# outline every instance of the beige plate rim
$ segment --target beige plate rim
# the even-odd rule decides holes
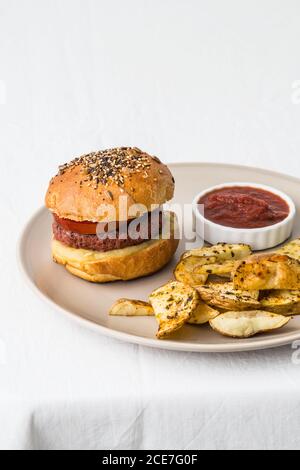
[[[147,338],[115,330],[79,316],[74,312],[59,305],[40,290],[31,278],[28,272],[25,260],[24,251],[24,247],[27,235],[30,233],[30,228],[32,224],[40,215],[46,211],[46,207],[41,207],[32,215],[23,228],[19,237],[17,245],[17,260],[20,271],[27,284],[36,295],[53,309],[66,315],[74,320],[81,325],[115,339],[127,342],[158,349],[162,349],[178,351],[210,353],[225,353],[268,349],[286,345],[300,339],[300,330],[293,333],[283,333],[274,338],[270,338],[262,336],[261,339],[256,339],[255,343],[247,340],[237,340],[228,344],[204,344],[185,341],[180,342],[169,340],[158,340],[154,338]],[[178,168],[192,166],[206,166],[217,167],[219,166],[243,170],[243,169],[256,170],[261,173],[265,172],[268,176],[281,177],[300,184],[300,179],[294,176],[275,171],[253,166],[212,162],[188,162],[186,163],[167,163],[170,168],[174,167]]]

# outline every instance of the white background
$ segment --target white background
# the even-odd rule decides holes
[[[300,447],[300,365],[292,364],[290,347],[264,352],[220,356],[162,352],[120,343],[85,330],[51,311],[29,292],[20,278],[15,261],[16,239],[25,221],[42,203],[49,178],[56,172],[57,165],[90,150],[122,145],[135,145],[167,161],[211,161],[241,163],[269,168],[299,176],[300,70],[299,54],[300,34],[300,3],[296,0],[148,0],[0,0],[0,208],[1,212],[0,253],[1,268],[0,341],[0,447],[37,448],[249,448]]]

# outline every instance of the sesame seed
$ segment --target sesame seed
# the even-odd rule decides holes
[[[100,183],[107,186],[109,183],[113,182],[122,187],[125,182],[124,172],[135,173],[145,172],[144,174],[148,176],[146,171],[151,165],[151,157],[147,154],[136,147],[132,148],[128,147],[120,147],[117,148],[94,152],[77,157],[70,162],[64,164],[59,167],[59,175],[62,175],[69,167],[72,171],[76,166],[81,165],[87,178],[82,180],[85,182],[89,181],[88,185],[90,185],[96,189]]]

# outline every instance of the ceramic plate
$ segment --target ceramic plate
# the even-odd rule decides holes
[[[43,207],[29,221],[22,234],[19,247],[20,266],[25,276],[36,293],[62,313],[70,315],[85,326],[98,330],[102,334],[108,335],[118,339],[151,347],[185,351],[212,352],[226,352],[262,349],[283,345],[300,338],[300,315],[295,317],[286,327],[273,333],[260,335],[246,340],[226,338],[214,332],[207,326],[196,326],[186,325],[168,340],[155,340],[157,325],[154,317],[110,317],[107,313],[110,306],[117,298],[124,297],[145,300],[151,291],[170,279],[176,261],[184,248],[181,243],[176,258],[163,270],[151,276],[132,281],[103,284],[95,284],[84,281],[69,274],[63,267],[52,262],[50,248],[52,215]],[[297,210],[296,224],[294,228],[293,238],[300,236],[300,179],[260,169],[233,165],[205,163],[193,163],[191,164],[169,164],[176,181],[176,190],[174,202],[182,204],[191,202],[195,194],[207,187],[231,181],[241,181],[267,184],[285,192],[294,200]],[[192,224],[192,216],[188,213],[188,224]]]

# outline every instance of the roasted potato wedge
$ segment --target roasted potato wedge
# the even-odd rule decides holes
[[[205,284],[208,278],[208,274],[197,274],[194,270],[193,258],[188,258],[186,259],[182,259],[177,265],[174,271],[174,275],[176,280],[187,284],[191,286]]]
[[[183,326],[183,324],[189,320],[193,312],[196,308],[199,302],[199,296],[196,290],[186,284],[176,281],[171,281],[161,287],[153,291],[149,297],[149,301],[153,308],[159,326],[157,334],[157,338],[161,339],[166,337]]]
[[[198,263],[199,257],[190,256],[190,257],[182,259],[177,265],[174,271],[174,275],[177,280],[188,284],[192,286],[205,284],[209,276],[213,275],[221,277],[230,278],[231,274],[235,267],[235,261],[227,261],[222,264],[214,264],[202,265]]]
[[[219,311],[214,309],[201,300],[200,299],[196,309],[192,312],[191,316],[187,322],[187,323],[192,324],[196,324],[198,325],[207,323],[209,320],[213,319],[219,315]]]
[[[230,277],[235,265],[236,260],[243,259],[251,254],[251,250],[248,245],[240,244],[227,244],[221,243],[210,247],[204,247],[188,251],[183,254],[180,261],[177,266],[174,273],[176,279],[191,285],[200,285],[205,283],[209,275],[214,275],[231,278]]]
[[[203,301],[207,303],[211,306],[227,310],[234,310],[238,311],[242,310],[257,309],[261,306],[258,300],[259,296],[259,291],[247,291],[235,289],[232,282],[218,283],[210,282],[202,286],[195,286]]]
[[[232,311],[226,312],[221,314],[214,319],[209,321],[210,325],[214,330],[223,335],[235,338],[247,338],[259,333],[268,332],[282,327],[288,323],[291,318],[273,313],[260,310],[255,310],[253,311],[236,312]]]
[[[271,253],[269,254],[254,255],[243,261],[238,262],[233,273],[233,280],[234,288],[245,290],[259,290],[282,289],[287,289],[296,290],[300,289],[300,262],[285,255]]]
[[[286,255],[299,261],[300,261],[300,238],[298,238],[288,243],[276,251],[276,253]]]
[[[300,314],[300,290],[273,290],[265,293],[260,301],[261,307],[264,310],[273,312],[278,314],[287,315],[293,315]]]
[[[233,244],[219,243],[212,246],[207,247],[207,246],[187,251],[182,255],[182,260],[191,256],[196,256],[200,258],[199,263],[204,264],[220,264],[226,261],[233,260],[238,260],[243,259],[251,255],[252,252],[250,246],[245,244]]]
[[[231,276],[232,271],[234,270],[236,261],[226,261],[221,264],[217,264],[197,265],[197,258],[192,257],[188,258],[188,259],[192,260],[193,258],[195,265],[194,272],[198,275],[214,275],[222,277],[230,278]]]
[[[121,298],[115,302],[112,306],[109,311],[109,315],[124,316],[154,316],[154,312],[152,306],[148,303],[143,301],[130,299]]]

